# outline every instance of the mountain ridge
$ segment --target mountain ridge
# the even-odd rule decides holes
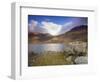
[[[33,33],[32,35],[28,35],[30,39],[31,38],[32,38],[31,42],[34,43],[66,43],[74,41],[87,41],[87,27],[88,29],[87,25],[79,25],[81,26],[77,26],[73,28],[69,31],[63,34],[55,36],[53,36],[48,33]]]

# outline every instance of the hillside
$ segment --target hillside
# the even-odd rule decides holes
[[[63,34],[57,36],[53,36],[47,33],[46,34],[40,33],[29,33],[28,35],[29,39],[29,43],[67,43],[77,41],[81,41],[86,42],[87,40],[87,33],[88,35],[87,30],[87,26],[85,25],[81,25],[76,27],[75,27],[69,31]]]

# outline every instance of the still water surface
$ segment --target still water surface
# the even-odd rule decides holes
[[[53,51],[60,52],[64,50],[65,46],[64,44],[29,44],[28,47],[28,52],[33,52],[38,53],[46,51]]]

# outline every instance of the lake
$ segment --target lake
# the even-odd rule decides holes
[[[51,51],[62,52],[64,50],[65,46],[66,45],[62,44],[58,43],[60,44],[28,44],[28,52],[40,53],[46,51]]]

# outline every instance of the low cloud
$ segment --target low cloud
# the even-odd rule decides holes
[[[33,32],[37,26],[38,22],[34,20],[30,20],[32,21],[28,24],[28,28],[29,32]]]
[[[47,30],[43,28],[40,27],[42,26],[37,25],[40,23],[34,20],[31,20],[29,24],[28,25],[28,32],[29,32],[42,33],[47,33]]]
[[[31,21],[28,26],[29,32],[33,32],[44,33],[48,33],[52,35],[59,35],[64,33],[72,29],[74,24],[72,23],[74,22],[68,22],[63,25],[57,24],[52,22],[44,21],[43,21],[40,23],[34,20],[31,20]]]
[[[42,28],[46,29],[48,32],[49,33],[52,35],[58,35],[58,34],[60,31],[62,27],[62,25],[56,24],[52,22],[44,22],[43,20],[42,25],[43,25]]]

